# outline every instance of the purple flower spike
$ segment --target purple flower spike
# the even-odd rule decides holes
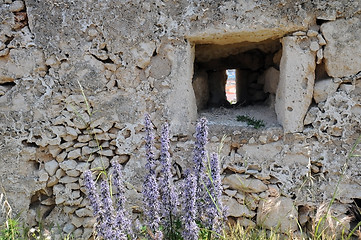
[[[149,114],[146,114],[145,117],[145,127],[146,133],[145,142],[146,140],[145,146],[147,163],[146,164],[146,168],[150,171],[148,172],[154,173],[155,163],[153,150],[154,142],[154,136],[152,132],[153,129]]]
[[[104,234],[104,239],[115,239],[114,222],[114,215],[113,217],[114,210],[110,194],[108,182],[104,179],[101,183],[101,200],[103,211],[103,216],[104,220],[103,221],[100,225],[101,230]]]
[[[122,177],[121,166],[118,162],[114,161],[112,163],[114,169],[113,174],[113,183],[115,192],[114,196],[116,200],[116,216],[115,223],[118,229],[117,234],[119,236],[123,234],[128,233],[129,235],[133,235],[133,232],[131,226],[131,222],[129,217],[125,209],[125,192],[124,185]]]
[[[194,169],[194,173],[196,178],[197,188],[197,199],[206,199],[208,195],[206,189],[208,178],[206,171],[207,171],[207,154],[206,147],[208,135],[207,118],[202,118],[197,122],[196,131],[196,138],[195,147],[193,153]],[[200,219],[204,218],[206,206],[203,206],[202,201],[198,201],[197,204],[198,204],[199,214],[198,218]]]
[[[162,126],[161,145],[161,150],[160,159],[162,166],[162,177],[160,183],[160,189],[159,187],[161,197],[162,205],[162,210],[163,226],[170,227],[168,226],[172,221],[172,217],[176,216],[177,204],[178,200],[175,191],[172,179],[171,168],[170,156],[169,151],[169,133],[168,124],[166,123]]]
[[[185,182],[183,186],[183,193],[184,191],[183,200],[183,218],[184,228],[182,234],[184,240],[196,240],[198,239],[198,235],[199,229],[195,221],[197,212],[196,197],[197,188],[195,176],[188,170],[186,172],[186,177]]]
[[[147,225],[154,233],[157,229],[158,231],[160,220],[159,211],[160,207],[159,200],[159,194],[158,185],[156,180],[155,175],[150,173],[146,176],[145,181],[143,187],[143,193],[144,213],[147,221]]]
[[[96,229],[99,237],[104,237],[105,235],[104,229],[100,227],[103,223],[104,218],[103,215],[103,211],[101,207],[99,199],[96,188],[95,183],[92,178],[92,174],[90,170],[88,170],[84,172],[84,183],[90,203],[93,209],[94,216],[96,217],[97,223]]]
[[[87,191],[87,194],[90,201],[90,203],[93,209],[94,215],[96,216],[99,214],[100,210],[98,195],[96,191],[96,189],[95,184],[92,178],[92,174],[90,170],[88,170],[84,172],[84,184]]]

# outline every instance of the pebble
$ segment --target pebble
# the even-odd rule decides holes
[[[65,161],[59,164],[60,167],[65,171],[66,171],[70,170],[75,169],[76,165],[77,167],[77,162],[74,160],[69,160]]]
[[[48,162],[47,161],[44,165],[44,168],[47,172],[49,175],[50,176],[51,176],[55,175],[56,171],[59,167],[59,163],[57,161],[53,160]]]
[[[23,1],[14,1],[9,7],[9,11],[12,12],[18,12],[24,9],[25,7],[25,5]]]
[[[69,159],[73,159],[77,158],[81,156],[81,149],[76,149],[68,153],[68,157]]]
[[[312,41],[310,45],[310,50],[316,52],[318,49],[319,51],[320,46],[319,45],[316,41]]]

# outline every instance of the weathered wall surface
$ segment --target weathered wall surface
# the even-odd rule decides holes
[[[189,160],[193,138],[193,125],[198,116],[196,100],[192,85],[195,44],[236,44],[246,49],[249,42],[255,43],[271,39],[282,39],[283,49],[280,69],[280,81],[276,96],[276,111],[280,125],[256,130],[241,124],[234,126],[210,123],[210,149],[216,149],[223,134],[228,134],[223,150],[225,201],[230,207],[230,215],[237,218],[243,225],[252,225],[257,221],[270,227],[276,224],[267,220],[263,210],[272,202],[281,203],[286,209],[284,213],[271,212],[269,216],[299,216],[304,226],[308,220],[308,210],[330,199],[347,155],[359,134],[360,126],[361,30],[360,3],[356,1],[231,1],[216,3],[212,1],[92,1],[28,0],[22,1],[0,0],[0,181],[12,206],[33,226],[42,221],[61,226],[61,230],[67,233],[74,232],[75,237],[88,238],[92,232],[91,212],[82,185],[82,174],[86,169],[104,166],[108,168],[110,160],[117,160],[124,165],[127,180],[134,185],[136,189],[129,188],[128,194],[133,206],[139,206],[142,179],[144,175],[143,116],[148,111],[154,124],[158,129],[163,121],[170,122],[175,178],[179,179]],[[359,158],[351,158],[337,198],[342,203],[351,203],[353,199],[361,199]],[[78,83],[83,87],[90,106],[88,111]],[[244,179],[248,187],[240,186],[234,179]],[[281,229],[297,229],[296,225],[289,226],[284,224]],[[223,51],[214,50],[214,54],[219,56]],[[292,69],[301,74],[299,79]]]

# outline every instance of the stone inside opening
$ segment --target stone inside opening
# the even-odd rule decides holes
[[[209,112],[215,109],[228,109],[232,110],[247,109],[256,109],[261,112],[270,112],[275,116],[274,104],[279,78],[279,73],[280,61],[282,54],[282,47],[279,38],[256,43],[246,42],[225,45],[207,44],[200,44],[195,46],[195,50],[194,73],[192,82],[196,99],[197,109],[199,113]]]

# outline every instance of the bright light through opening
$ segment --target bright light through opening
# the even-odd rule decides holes
[[[232,104],[235,104],[237,100],[236,95],[236,80],[235,69],[230,69],[226,70],[227,77],[226,88],[226,97],[228,101]]]

